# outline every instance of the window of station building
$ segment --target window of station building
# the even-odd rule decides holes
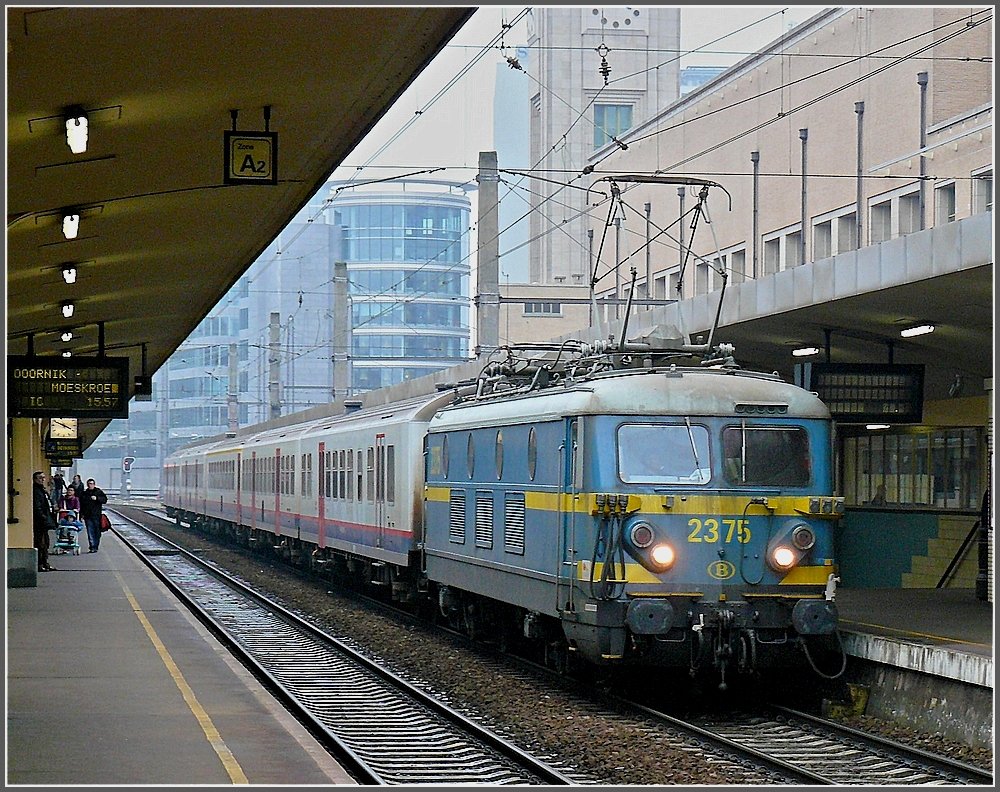
[[[824,222],[816,223],[813,228],[813,259],[817,261],[833,256],[833,242],[832,229],[833,223],[831,219]]]
[[[977,214],[985,212],[991,212],[993,207],[993,172],[991,168],[985,170],[977,171],[972,174],[972,210],[973,214]]]
[[[732,284],[744,282],[747,278],[746,265],[746,248],[732,250],[728,255],[728,271],[729,282]]]
[[[801,229],[799,223],[769,233],[763,236],[763,263],[761,275],[770,275],[795,266],[801,263]]]
[[[523,315],[531,315],[562,316],[562,311],[561,302],[525,302],[523,305]]]
[[[857,249],[858,243],[857,214],[853,211],[849,213],[839,215],[836,219],[836,236],[837,244],[836,253],[840,253]]]
[[[658,298],[665,299],[680,299],[678,292],[678,286],[680,282],[680,273],[678,271],[669,274],[665,293],[657,288]]]
[[[764,250],[762,275],[768,275],[776,273],[780,269],[781,247],[781,242],[780,238],[774,238],[772,239],[765,239],[763,246]]]
[[[956,197],[955,182],[951,183],[941,186],[935,188],[934,192],[935,200],[935,224],[940,225],[956,220]]]
[[[785,270],[803,264],[802,247],[802,235],[800,230],[788,233],[785,237]]]
[[[594,104],[594,148],[598,149],[611,142],[612,138],[618,138],[632,126],[632,117],[633,109],[631,104]]]
[[[710,272],[710,264],[706,261],[698,261],[696,265],[695,278],[695,295],[704,295],[709,292]]]
[[[921,428],[842,438],[842,460],[843,492],[848,503],[859,506],[870,503],[879,486],[884,486],[886,503],[890,506],[976,509],[980,507],[984,477],[981,470],[984,445],[982,429],[975,427]]]
[[[899,226],[898,231],[899,235],[904,235],[917,232],[921,229],[920,204],[920,196],[918,191],[899,196],[898,202],[899,210]]]
[[[870,210],[870,224],[869,235],[871,244],[877,244],[891,238],[892,205],[890,201],[884,201],[872,206]]]

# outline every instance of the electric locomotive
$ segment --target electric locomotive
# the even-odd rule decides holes
[[[169,514],[320,571],[379,587],[397,600],[427,604],[459,630],[543,649],[547,662],[564,668],[574,656],[594,664],[639,664],[713,672],[720,675],[812,663],[812,649],[837,637],[836,576],[832,532],[844,504],[832,491],[832,421],[817,396],[769,374],[741,370],[728,347],[679,344],[668,331],[631,342],[573,342],[504,348],[505,359],[489,362],[478,378],[408,402],[265,429],[182,449],[165,462],[163,498]]]
[[[832,426],[828,410],[815,395],[768,374],[742,371],[727,352],[699,366],[662,365],[665,351],[647,342],[618,347],[581,345],[572,354],[565,345],[551,351],[549,362],[515,358],[486,371],[476,394],[441,409],[428,425],[425,561],[427,578],[437,587],[440,610],[466,629],[541,640],[559,665],[561,651],[574,652],[592,663],[638,663],[718,672],[724,682],[726,672],[804,665],[813,642],[835,635],[837,620],[832,527],[843,512],[843,499],[832,495]]]

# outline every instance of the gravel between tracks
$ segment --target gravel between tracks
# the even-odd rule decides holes
[[[279,565],[222,546],[164,520],[151,526],[170,540],[185,547],[199,549],[201,556],[260,589],[284,606],[312,620],[337,637],[346,637],[411,681],[421,680],[424,687],[464,712],[486,720],[511,741],[580,772],[581,783],[624,785],[757,785],[777,782],[754,770],[706,756],[699,747],[658,725],[637,725],[633,717],[619,717],[569,691],[531,677],[513,667],[486,659],[459,640],[445,640],[421,627],[406,624],[329,591],[326,583],[301,580]],[[848,725],[990,770],[994,760],[990,749],[975,748],[870,717],[862,716],[844,720]]]

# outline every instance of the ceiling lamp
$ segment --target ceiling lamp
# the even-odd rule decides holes
[[[66,117],[66,137],[67,143],[74,154],[84,153],[87,149],[88,133],[88,119],[86,113],[81,110],[74,110]]]
[[[815,355],[819,353],[820,349],[816,347],[804,347],[793,350],[791,354],[794,356],[799,357]]]
[[[61,304],[62,315],[66,318],[72,317],[75,309],[74,303],[70,301],[66,301]]]
[[[71,341],[74,336],[72,332],[67,330],[61,334],[61,339],[63,342],[67,342]]]
[[[867,424],[865,429],[872,430],[884,430],[890,428],[890,424]]]
[[[75,266],[71,264],[62,265],[61,271],[64,281],[68,284],[75,284],[77,277],[77,270]]]
[[[62,219],[62,229],[64,236],[67,240],[75,239],[78,234],[80,218],[79,213],[66,213]]]
[[[73,353],[69,350],[63,350],[62,353],[62,357],[67,358],[71,357]]]
[[[901,330],[899,334],[903,337],[912,337],[926,334],[934,332],[935,326],[931,324],[925,324]]]

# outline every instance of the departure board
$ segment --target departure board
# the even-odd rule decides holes
[[[129,358],[91,357],[7,356],[7,413],[9,417],[37,417],[128,418],[129,383]]]
[[[71,459],[83,457],[82,442],[81,438],[57,438],[47,437],[44,442],[44,453],[47,458],[62,459]]]
[[[922,419],[924,368],[923,364],[888,364],[806,363],[796,373],[796,382],[809,390],[814,391],[829,408],[834,419],[847,423],[919,423]]]

